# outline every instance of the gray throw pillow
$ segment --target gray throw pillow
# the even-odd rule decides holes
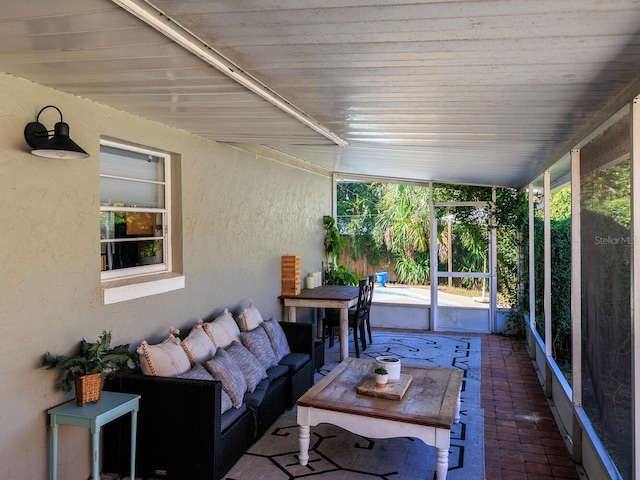
[[[261,325],[266,332],[278,361],[280,361],[283,357],[291,352],[286,336],[280,324],[273,318],[262,322]]]
[[[237,341],[235,341],[225,349],[243,373],[247,384],[247,390],[253,393],[257,385],[262,379],[267,378],[266,370],[260,362],[247,348]]]
[[[257,327],[250,331],[246,332],[241,332],[241,336],[242,342],[247,349],[258,359],[265,369],[278,365],[278,360],[272,347],[266,332],[263,328]]]
[[[198,364],[190,370],[182,375],[178,375],[177,378],[191,379],[213,381],[214,379],[210,372],[202,365]],[[231,399],[224,389],[223,387],[221,390],[221,414],[233,407]]]
[[[230,397],[224,389],[221,389],[221,414],[222,414],[229,410],[234,406]]]
[[[215,380],[221,381],[223,388],[231,398],[232,404],[235,408],[239,408],[243,402],[243,397],[247,389],[246,381],[242,372],[227,352],[222,348],[218,348],[213,358],[204,364]]]

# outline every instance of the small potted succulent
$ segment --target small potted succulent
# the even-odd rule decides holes
[[[379,367],[374,370],[375,378],[375,383],[377,388],[382,388],[386,386],[388,382],[388,374],[387,370],[383,367]]]
[[[70,392],[73,384],[75,385],[76,393],[76,400],[79,406],[83,406],[90,402],[99,402],[102,388],[102,382],[105,377],[120,370],[135,369],[138,365],[138,359],[136,355],[130,352],[128,344],[111,347],[111,332],[103,331],[97,342],[91,343],[82,338],[77,355],[72,356],[56,355],[49,352],[45,353],[42,366],[47,369],[57,369],[62,371],[62,375],[56,387],[64,392]]]

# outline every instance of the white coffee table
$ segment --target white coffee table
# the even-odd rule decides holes
[[[459,421],[460,399],[463,372],[458,369],[410,366],[402,365],[402,373],[412,375],[414,380],[401,400],[391,400],[357,393],[355,388],[373,373],[375,362],[362,359],[348,358],[331,371],[327,376],[302,396],[297,402],[297,421],[299,425],[300,465],[306,465],[309,459],[310,427],[323,423],[333,424],[356,434],[371,438],[386,438],[407,437],[418,438],[428,445],[436,447],[436,480],[443,480],[447,477],[451,427]]]

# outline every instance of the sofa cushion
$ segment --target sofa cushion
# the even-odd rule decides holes
[[[285,365],[277,365],[266,370],[268,378],[271,382],[280,377],[284,375],[289,371],[289,367]]]
[[[141,372],[146,375],[159,376],[176,376],[185,373],[191,369],[191,363],[189,358],[180,344],[180,340],[175,336],[180,332],[172,328],[169,334],[160,344],[149,345],[147,341],[143,341],[137,350],[140,358]]]
[[[278,361],[265,330],[261,327],[257,327],[250,331],[246,332],[241,332],[241,336],[242,342],[254,356],[258,359],[265,369],[269,368],[278,364]]]
[[[216,348],[213,342],[204,329],[202,320],[199,320],[197,324],[193,327],[188,335],[181,342],[181,346],[185,351],[190,360],[192,365],[194,366],[212,358],[215,354]]]
[[[238,324],[241,331],[248,331],[252,330],[256,328],[263,322],[263,318],[257,308],[253,306],[251,301],[248,308],[242,310],[238,316]]]
[[[245,346],[235,340],[233,343],[226,348],[227,352],[238,366],[244,375],[247,385],[247,389],[249,392],[253,392],[259,382],[263,379],[267,378],[267,374],[265,368],[258,360]]]
[[[286,336],[278,321],[273,318],[262,322],[261,326],[266,332],[278,361],[291,352]]]
[[[230,426],[247,410],[246,404],[242,404],[239,408],[231,408],[222,414],[221,419],[221,431],[223,432]]]
[[[210,322],[206,322],[202,325],[214,344],[218,348],[224,348],[231,344],[235,340],[240,341],[240,331],[238,325],[228,309],[226,309],[220,315]]]
[[[236,409],[241,406],[244,394],[247,390],[247,385],[244,376],[229,354],[222,348],[218,348],[213,358],[204,364],[214,378],[222,383],[222,387],[227,393],[231,399],[233,405]]]
[[[270,383],[268,379],[264,379],[257,385],[256,389],[252,392],[247,392],[244,396],[244,403],[248,406],[252,408],[256,408],[260,406],[265,397],[269,387]]]
[[[214,379],[210,372],[202,365],[196,365],[186,373],[178,375],[177,378],[191,379],[200,380],[213,381]],[[232,403],[231,399],[224,389],[221,389],[221,414],[232,408]]]
[[[279,365],[286,366],[292,371],[298,371],[302,367],[310,360],[310,356],[305,353],[290,353],[284,357],[280,360]]]

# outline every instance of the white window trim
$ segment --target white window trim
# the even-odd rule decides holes
[[[171,156],[167,153],[151,149],[134,146],[126,143],[101,139],[100,145],[156,156],[164,158],[164,170],[165,204],[163,209],[156,209],[129,207],[105,208],[101,206],[99,211],[122,210],[134,212],[155,210],[164,215],[163,256],[163,264],[141,266],[101,272],[102,303],[106,305],[168,292],[185,288],[185,276],[172,271],[171,211]]]
[[[108,282],[103,282],[102,287],[102,301],[104,305],[113,304],[130,300],[173,291],[185,288],[185,276],[177,273],[162,273],[151,276],[135,277]]]

